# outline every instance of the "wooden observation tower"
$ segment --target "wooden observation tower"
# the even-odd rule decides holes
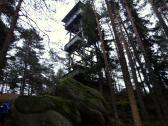
[[[69,42],[65,45],[64,49],[67,53],[68,58],[69,62],[68,64],[69,74],[74,75],[82,73],[86,73],[92,68],[96,65],[96,58],[94,45],[90,43],[87,41],[87,37],[84,35],[83,24],[84,23],[82,19],[83,8],[85,5],[85,4],[79,1],[70,11],[64,18],[62,21],[65,23],[65,29],[67,30],[70,37]]]
[[[79,1],[70,11],[64,18],[64,19],[61,21],[65,23],[65,29],[68,31],[69,37],[70,35],[69,42],[65,45],[64,49],[67,53],[68,63],[67,65],[69,73],[65,76],[68,76],[73,77],[79,81],[84,82],[86,85],[88,81],[88,84],[92,83],[92,85],[88,85],[99,89],[102,90],[103,83],[105,79],[102,71],[103,67],[103,61],[101,57],[102,52],[101,54],[99,39],[98,34],[96,29],[97,27],[96,22],[93,11],[91,6],[89,6],[86,2],[85,4]]]
[[[99,37],[97,31],[97,26],[96,22],[92,8],[86,2],[85,4],[79,1],[70,11],[64,18],[64,19],[61,21],[65,23],[65,28],[68,32],[69,36],[70,36],[69,41],[65,46],[64,49],[67,53],[68,63],[67,65],[69,73],[66,76],[72,77],[81,82],[91,87],[93,87],[97,89],[102,92],[107,93],[107,97],[109,95],[108,90],[108,86],[106,83],[105,75],[104,70],[104,64],[102,54],[100,47]]]

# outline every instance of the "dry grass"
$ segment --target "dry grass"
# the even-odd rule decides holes
[[[20,95],[16,94],[0,94],[0,102],[9,101],[13,101]]]

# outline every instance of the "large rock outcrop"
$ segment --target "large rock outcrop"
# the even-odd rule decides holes
[[[13,115],[15,119],[16,125],[17,126],[22,126],[20,125],[29,126],[106,126],[107,124],[107,116],[108,106],[102,95],[97,91],[96,90],[86,86],[73,79],[69,78],[62,80],[56,89],[56,96],[23,96],[16,99],[15,104],[13,110]]]
[[[14,117],[18,117],[18,120],[23,115],[39,114],[43,114],[49,111],[61,113],[60,114],[75,124],[79,124],[81,121],[80,114],[79,112],[73,103],[73,102],[67,99],[61,97],[55,96],[23,96],[16,99],[15,104],[15,109],[18,116],[14,116]],[[29,118],[26,119],[29,120]],[[58,119],[56,118],[55,118],[56,120]],[[30,120],[31,122],[31,117]],[[20,117],[19,116],[20,113]],[[17,118],[16,119],[17,121]]]
[[[86,123],[88,125],[92,125],[101,126],[105,125],[106,121],[105,117],[109,109],[107,104],[105,100],[101,94],[96,90],[87,86],[86,86],[75,80],[71,78],[67,78],[67,79],[62,80],[60,85],[57,86],[56,91],[57,95],[61,96],[64,98],[71,99],[76,106],[80,112],[82,117],[82,123]]]

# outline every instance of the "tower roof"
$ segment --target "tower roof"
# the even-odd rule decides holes
[[[63,19],[62,22],[66,23],[69,19],[69,17],[70,19],[72,15],[77,11],[79,10],[77,9],[80,9],[82,5],[84,5],[80,0],[70,11]]]

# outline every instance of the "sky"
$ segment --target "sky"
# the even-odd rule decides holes
[[[75,0],[64,0],[64,2],[55,2],[55,0],[48,0],[47,4],[48,8],[45,8],[45,6],[42,10],[41,7],[37,5],[38,6],[31,7],[33,3],[31,0],[29,4],[27,0],[22,6],[22,10],[20,13],[20,15],[24,15],[20,17],[20,24],[24,27],[26,28],[31,26],[31,25],[37,29],[37,31],[40,31],[40,35],[42,36],[44,40],[43,41],[45,45],[46,51],[45,55],[43,56],[46,58],[48,58],[48,52],[51,48],[55,50],[60,56],[65,58],[66,57],[65,53],[66,54],[63,50],[65,44],[68,43],[69,37],[67,34],[67,32],[64,27],[64,22],[63,24],[62,20],[66,15],[73,7],[75,4]],[[55,69],[62,67],[62,64],[58,62],[57,64],[56,62],[56,67]],[[26,18],[25,15],[27,15],[30,17],[28,18]]]
[[[31,6],[26,6],[30,3],[23,4],[23,8],[25,8],[21,11],[25,14],[25,12],[28,12],[28,14],[31,19],[32,20],[26,19],[24,16],[20,18],[23,19],[19,21],[21,21],[23,26],[27,25],[27,24],[23,22],[23,20],[27,22],[30,21],[33,26],[37,28],[38,31],[40,31],[41,35],[46,39],[44,35],[48,34],[47,35],[49,36],[50,40],[51,47],[53,47],[53,45],[60,45],[62,41],[64,44],[64,42],[67,37],[67,31],[64,30],[64,23],[60,21],[65,17],[65,16],[71,9],[75,4],[74,0],[63,0],[66,2],[56,2],[52,0],[49,0],[48,5],[49,10],[48,11],[45,7],[44,10],[35,10],[31,8],[29,7]],[[37,23],[34,23],[35,22]]]

